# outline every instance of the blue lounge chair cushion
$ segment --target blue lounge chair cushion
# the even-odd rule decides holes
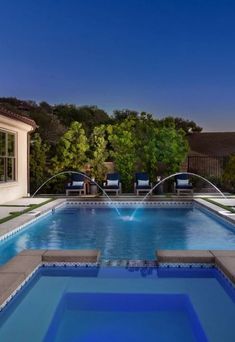
[[[137,184],[136,189],[140,190],[143,189],[144,190],[148,190],[149,189],[150,191],[151,187],[150,185],[148,186],[138,186]]]
[[[136,185],[136,189],[140,190],[141,189],[145,190],[146,189],[151,189],[149,178],[148,174],[145,172],[138,172],[140,173],[136,173],[135,177]]]
[[[149,185],[149,180],[143,180],[139,179],[137,183],[138,186],[143,186],[148,187]]]
[[[189,176],[187,174],[181,173],[183,174],[177,175],[176,180],[176,189],[192,189],[193,187],[191,183],[190,184]]]
[[[84,186],[84,181],[73,181],[72,184],[72,186]]]
[[[66,187],[66,189],[79,189],[77,190],[82,189],[84,188],[84,184],[82,185],[72,185],[72,183],[69,183]]]
[[[119,189],[119,185],[117,186],[111,186],[113,185],[107,186],[106,185],[102,187],[105,189]]]
[[[105,189],[119,189],[120,183],[120,178],[119,173],[115,172],[113,173],[108,173],[106,177],[106,180],[103,187]]]
[[[108,178],[107,182],[107,186],[118,186],[119,184],[119,180],[118,179],[114,180],[109,180]]]
[[[72,189],[76,190],[75,189],[79,190],[84,188],[84,182],[85,176],[82,174],[72,174],[72,178],[70,183],[67,184],[66,189]]]
[[[185,185],[176,185],[176,189],[192,189],[193,188],[192,184],[189,184]]]

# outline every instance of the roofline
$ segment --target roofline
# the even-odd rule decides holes
[[[190,132],[188,135],[188,136],[195,135],[211,134],[235,134],[235,131],[210,131],[206,132],[208,131],[204,131],[202,132]]]
[[[23,116],[21,115],[6,109],[2,107],[0,107],[0,115],[2,115],[10,118],[13,119],[20,121],[30,126],[35,130],[38,126],[33,119],[28,118],[30,117]]]

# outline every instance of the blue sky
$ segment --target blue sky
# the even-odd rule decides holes
[[[43,100],[53,103],[95,104],[109,111],[126,108],[151,112],[160,117],[167,115],[180,116],[194,120],[207,131],[226,130],[235,131],[235,0],[229,0],[32,0],[0,0],[0,96],[13,96],[25,99]]]

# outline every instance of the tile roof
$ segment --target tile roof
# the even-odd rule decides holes
[[[190,155],[195,155],[202,154],[200,155],[221,156],[227,156],[231,154],[235,154],[235,132],[209,132],[205,133],[193,133],[188,136],[188,140],[190,147]]]
[[[11,111],[4,108],[0,107],[0,115],[2,115],[10,118],[13,119],[23,122],[29,125],[35,129],[37,128],[37,126],[34,120],[30,119],[29,117],[23,116],[14,112]]]

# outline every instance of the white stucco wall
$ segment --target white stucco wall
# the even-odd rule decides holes
[[[4,183],[0,183],[0,204],[22,197],[27,195],[27,138],[27,133],[31,131],[32,127],[20,121],[16,120],[0,115],[0,129],[16,133],[16,181]]]

